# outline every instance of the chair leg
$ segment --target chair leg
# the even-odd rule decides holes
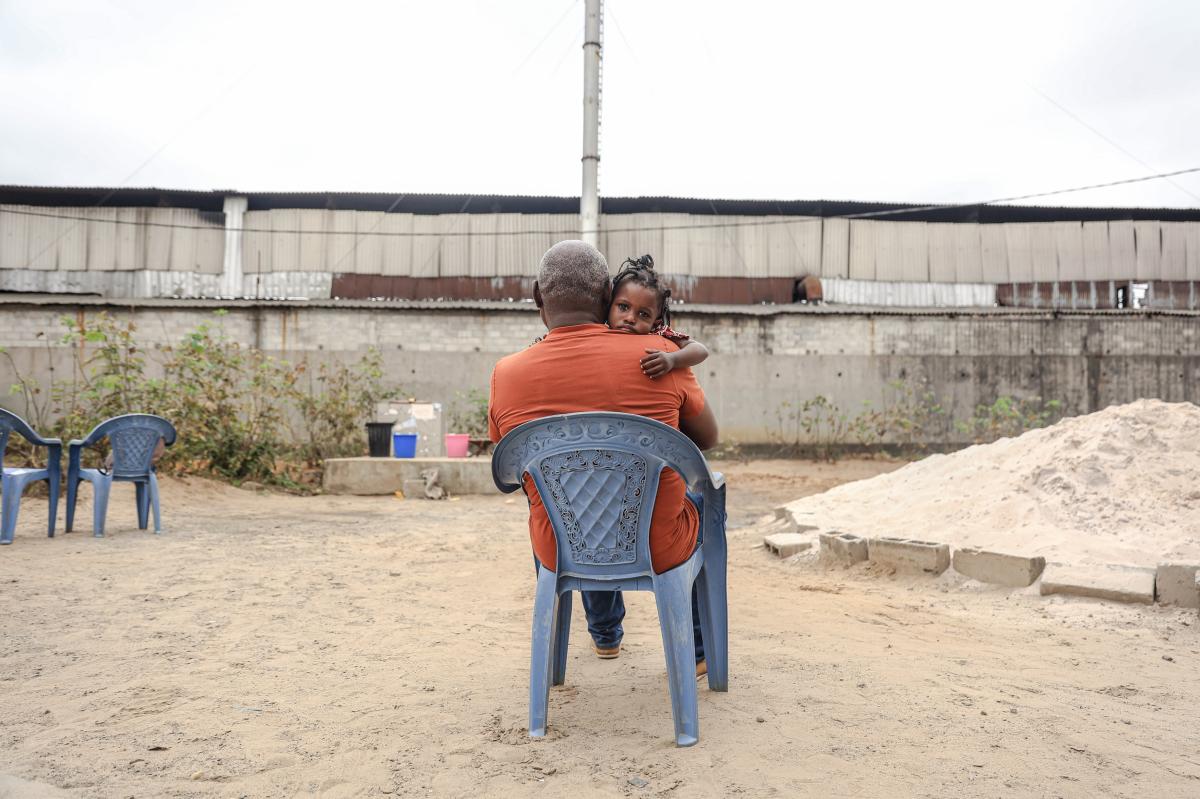
[[[48,479],[49,486],[48,533],[48,537],[54,538],[56,524],[60,490],[60,476],[56,473]]]
[[[695,647],[691,608],[691,574],[687,568],[677,568],[655,577],[655,596],[663,639],[677,746],[684,747],[694,745],[698,740],[698,721],[697,690],[695,676]]]
[[[17,480],[5,475],[0,482],[0,545],[12,544],[19,510],[20,497],[23,487]]]
[[[725,486],[706,493],[704,522],[706,529],[703,545],[704,562],[697,579],[697,592],[700,603],[701,619],[709,686],[712,691],[727,691],[729,673],[728,650],[727,545],[725,534],[727,516],[725,510]]]
[[[704,646],[705,659],[708,672],[707,677],[710,690],[723,692],[728,690],[728,613],[724,570],[709,569],[707,562],[697,577],[696,584]]]
[[[149,490],[150,500],[153,511],[155,534],[162,534],[158,483],[155,474],[151,471],[149,483]]]
[[[106,513],[112,484],[110,479],[105,476],[101,476],[92,482],[93,494],[93,533],[94,537],[104,537]]]
[[[572,608],[572,592],[566,591],[558,595],[555,630],[553,676],[552,685],[564,685],[567,663],[568,645]]]
[[[73,526],[79,479],[74,479],[69,475],[67,480],[66,491],[66,517],[65,532],[72,532]]]
[[[528,728],[530,737],[543,737],[546,731],[549,691],[554,652],[553,642],[557,602],[557,574],[542,567],[539,572],[535,598],[532,631],[530,673],[529,718]]]
[[[149,512],[149,495],[147,483],[141,482],[135,483],[136,491],[136,498],[138,522],[138,529],[143,530],[147,529]]]

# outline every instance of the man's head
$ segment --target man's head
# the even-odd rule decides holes
[[[611,288],[607,262],[597,249],[582,241],[568,240],[554,245],[542,257],[534,290],[535,301],[548,328],[587,323],[603,323],[606,317],[611,295]]]

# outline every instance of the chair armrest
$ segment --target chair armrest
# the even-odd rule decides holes
[[[84,445],[83,441],[76,439],[69,442],[68,453],[68,469],[67,474],[68,484],[74,485],[71,481],[78,480],[81,467],[81,452]]]
[[[45,440],[45,445],[48,451],[48,469],[55,479],[61,474],[61,470],[62,444],[60,439],[54,438]]]
[[[41,436],[21,418],[15,417],[13,420],[11,429],[16,432],[28,442],[38,446],[48,446],[53,443],[61,443],[59,439],[45,438]]]

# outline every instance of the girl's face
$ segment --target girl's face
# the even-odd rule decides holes
[[[660,316],[660,304],[657,292],[632,281],[625,281],[617,289],[609,310],[608,323],[610,328],[638,334],[649,334]]]

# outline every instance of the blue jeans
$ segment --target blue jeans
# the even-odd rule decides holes
[[[623,635],[622,621],[625,615],[625,608],[621,591],[608,592],[582,591],[582,602],[588,624],[588,630],[598,648],[615,648],[621,642]],[[692,595],[692,611],[696,662],[704,661],[704,652],[696,588],[693,584]],[[688,492],[687,497],[697,508],[702,518],[703,514],[702,496]],[[701,543],[702,525],[697,536],[697,548]]]

